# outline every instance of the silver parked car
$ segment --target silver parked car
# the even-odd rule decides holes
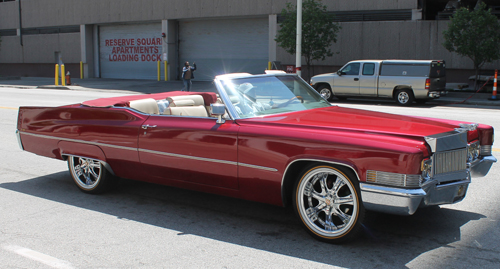
[[[446,93],[445,89],[446,83],[446,75],[445,62],[442,60],[359,60],[349,62],[335,73],[317,75],[311,78],[310,84],[329,101],[333,101],[334,96],[342,100],[349,97],[386,98],[393,98],[399,105],[409,106],[415,101],[419,103],[423,103],[428,100],[437,98]]]

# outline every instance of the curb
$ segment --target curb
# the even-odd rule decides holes
[[[66,90],[70,90],[70,88],[63,86],[47,85],[41,85],[43,86],[38,86],[35,88],[42,89],[49,89]]]
[[[0,75],[0,80],[21,80],[21,77],[11,77],[13,76],[7,77],[1,77]]]

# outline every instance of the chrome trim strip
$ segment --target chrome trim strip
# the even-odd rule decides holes
[[[172,157],[182,158],[195,160],[226,164],[247,167],[256,169],[269,171],[273,172],[277,172],[279,170],[275,168],[271,168],[255,165],[237,162],[215,159],[201,157],[191,156],[179,154],[163,152],[151,150],[143,149],[139,149],[140,152],[144,152],[161,155]]]
[[[18,130],[16,130],[16,135],[19,147],[20,147],[20,149],[24,151],[24,149],[21,138],[20,133],[22,133]]]
[[[161,155],[172,157],[176,157],[181,158],[190,159],[194,160],[211,162],[227,164],[232,165],[238,165],[238,163],[237,162],[221,160],[199,157],[184,155],[172,153],[163,152],[145,149],[138,149],[139,152],[143,152]]]
[[[65,138],[36,134],[29,133],[25,132],[21,132],[22,134],[43,138],[57,140],[72,142],[82,143],[85,144],[102,146],[120,149],[126,150],[137,151],[137,148],[126,147],[124,146],[119,146],[110,144],[95,142],[93,142],[82,140]]]
[[[255,165],[242,163],[238,163],[240,166],[244,166],[245,167],[257,169],[269,171],[273,172],[277,172],[279,170],[275,168],[271,168]]]
[[[408,197],[412,197],[424,195],[427,193],[421,189],[404,189],[392,187],[383,186],[366,183],[360,183],[360,189],[362,192],[365,191],[373,191],[375,192],[388,194],[397,196]]]
[[[145,149],[134,148],[114,145],[96,142],[92,142],[81,140],[62,138],[44,135],[28,133],[24,132],[19,132],[28,135],[44,138],[65,141],[94,145],[114,148],[126,150],[146,152],[156,154],[174,157],[203,161],[219,163],[227,164],[231,165],[242,166],[256,169],[274,172],[278,172],[278,169],[249,164],[237,162],[222,160],[200,157],[171,153],[156,151]]]

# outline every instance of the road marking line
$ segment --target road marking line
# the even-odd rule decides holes
[[[46,265],[54,268],[65,269],[72,269],[74,268],[69,262],[55,258],[51,256],[23,247],[12,245],[3,246],[3,249],[17,254],[23,256],[32,260],[37,261]]]
[[[0,105],[0,109],[5,109],[18,110],[18,108],[10,107],[1,107]]]

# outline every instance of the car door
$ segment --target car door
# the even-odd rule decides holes
[[[374,62],[365,62],[362,66],[361,74],[359,77],[359,94],[363,96],[377,96],[377,78],[376,74],[377,66],[378,64]]]
[[[216,118],[206,117],[194,117],[159,115],[152,115],[143,123],[139,138],[139,156],[147,174],[161,183],[162,180],[174,180],[180,182],[186,182],[233,189],[238,189],[237,172],[237,137],[239,126],[231,120],[223,124],[216,124]]]
[[[359,95],[359,78],[360,68],[361,62],[356,62],[354,63],[350,63],[346,65],[336,73],[339,74],[334,78],[333,85],[332,89],[335,95],[355,96]]]

